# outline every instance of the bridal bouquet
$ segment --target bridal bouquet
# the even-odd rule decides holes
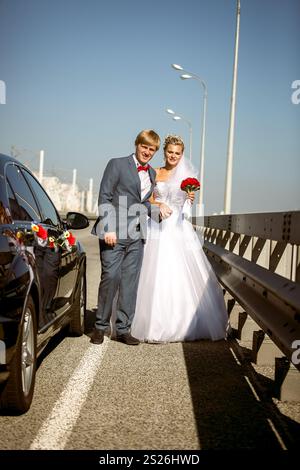
[[[188,178],[183,180],[180,187],[181,189],[182,190],[188,193],[190,192],[194,192],[195,191],[200,190],[200,182],[195,178]]]

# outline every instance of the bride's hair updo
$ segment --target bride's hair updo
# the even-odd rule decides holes
[[[165,151],[168,145],[180,145],[182,148],[182,153],[184,150],[184,143],[181,137],[176,135],[170,135],[167,135],[164,142],[163,149]]]

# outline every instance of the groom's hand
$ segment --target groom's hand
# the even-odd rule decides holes
[[[104,239],[105,243],[109,245],[110,246],[115,246],[117,242],[117,237],[115,232],[107,232],[106,234],[105,232]]]
[[[159,207],[160,209],[160,213],[161,219],[165,219],[169,217],[172,213],[173,212],[166,204],[162,203],[161,203]]]

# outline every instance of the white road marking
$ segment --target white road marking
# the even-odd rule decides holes
[[[275,426],[271,420],[272,419],[267,418],[267,421],[275,435],[277,439],[283,450],[288,450],[288,449],[285,445],[282,439],[277,431]]]
[[[55,404],[52,412],[41,427],[36,437],[29,448],[32,450],[39,450],[43,449],[58,450],[63,450],[66,445],[73,428],[80,414],[81,409],[84,404],[96,374],[100,366],[108,346],[109,340],[106,336],[102,345],[91,345],[75,370],[68,383]]]

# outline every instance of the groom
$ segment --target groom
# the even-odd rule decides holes
[[[92,343],[99,344],[103,343],[104,334],[109,330],[114,298],[119,289],[116,317],[116,340],[129,345],[138,345],[139,341],[129,333],[135,310],[137,291],[140,271],[143,257],[144,239],[146,235],[147,215],[158,221],[159,217],[159,206],[151,205],[148,200],[154,190],[156,171],[148,164],[160,146],[160,137],[152,130],[143,130],[137,136],[135,142],[136,152],[127,157],[111,159],[108,163],[101,182],[98,202],[99,216],[92,230],[93,234],[98,235],[99,239],[101,265],[102,269],[98,295],[98,307],[95,324],[91,339]]]

